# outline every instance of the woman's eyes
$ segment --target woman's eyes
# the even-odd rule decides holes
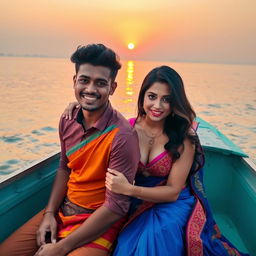
[[[162,101],[165,103],[170,103],[170,97],[168,96],[166,96],[162,98]]]
[[[154,95],[148,95],[148,97],[151,101],[152,100],[156,99],[156,96]]]
[[[161,101],[165,103],[170,103],[170,96],[165,96],[161,98]],[[156,100],[157,99],[157,95],[148,95],[148,98],[151,100]]]

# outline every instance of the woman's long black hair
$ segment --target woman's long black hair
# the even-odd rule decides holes
[[[173,69],[167,66],[161,66],[156,68],[155,68],[148,73],[143,82],[140,91],[138,101],[138,118],[142,117],[146,114],[143,107],[145,92],[156,82],[164,83],[168,85],[170,89],[170,106],[172,111],[170,115],[166,118],[164,126],[164,133],[168,136],[169,140],[164,146],[167,151],[170,152],[174,160],[177,160],[180,156],[178,149],[181,146],[183,146],[184,139],[187,138],[193,143],[195,143],[198,137],[192,134],[191,134],[190,130],[192,126],[192,123],[196,116],[196,115],[188,100],[185,92],[184,85],[182,79],[178,73]]]

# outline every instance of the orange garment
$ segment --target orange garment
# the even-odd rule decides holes
[[[57,214],[61,221],[59,221],[58,226],[58,239],[62,239],[66,237],[79,227],[89,218],[91,214],[90,213],[80,214],[69,216],[64,216],[61,212],[61,211]],[[114,242],[117,236],[125,221],[124,217],[112,225],[109,229],[98,238],[93,241],[82,246],[83,247],[97,248],[103,250],[110,252],[111,250]]]
[[[105,178],[110,156],[112,142],[119,129],[116,125],[112,125],[103,130],[92,135],[77,145],[73,147],[66,153],[69,160],[68,167],[72,170],[69,178],[67,195],[70,201],[82,207],[90,209],[96,209],[104,203],[105,199]]]

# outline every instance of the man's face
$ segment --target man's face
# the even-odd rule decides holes
[[[94,66],[90,64],[81,64],[78,73],[73,77],[74,83],[74,89],[76,98],[79,103],[85,111],[94,112],[104,110],[108,102],[109,96],[113,94],[116,87],[116,83],[111,81],[110,74],[110,69],[106,67],[102,66]]]

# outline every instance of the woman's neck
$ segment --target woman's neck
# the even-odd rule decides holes
[[[149,118],[146,116],[142,117],[141,116],[140,122],[142,127],[146,129],[151,131],[153,133],[161,131],[165,130],[164,129],[164,125],[165,119],[164,119],[160,121],[153,121]]]

